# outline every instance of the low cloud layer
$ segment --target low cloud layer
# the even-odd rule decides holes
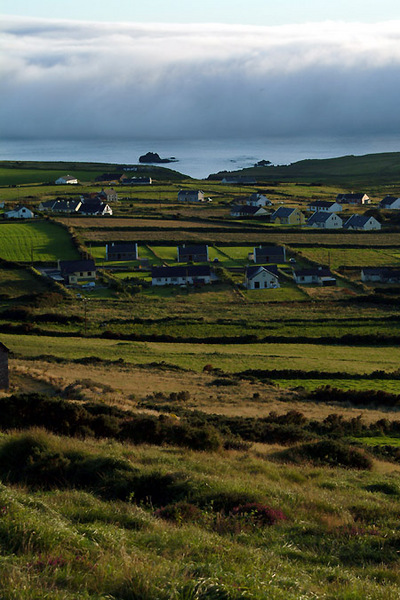
[[[373,25],[329,23],[275,27],[204,25],[111,24],[42,20],[5,17],[2,21],[1,114],[3,137],[76,138],[110,137],[121,138],[238,137],[242,136],[396,134],[400,134],[400,21]]]

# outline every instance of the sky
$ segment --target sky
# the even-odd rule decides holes
[[[388,0],[373,1],[269,0],[184,2],[180,0],[112,1],[2,0],[0,7],[0,72],[2,84],[0,103],[0,122],[3,138],[99,138],[208,138],[332,135],[400,135],[400,3]]]

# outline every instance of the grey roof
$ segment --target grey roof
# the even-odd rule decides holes
[[[352,193],[338,194],[336,199],[339,200],[339,199],[344,200],[348,200],[346,201],[352,200],[356,201],[357,200],[362,200],[362,199],[366,194],[363,192],[359,193]]]
[[[231,207],[231,214],[240,214],[245,216],[247,215],[251,216],[255,215],[261,208],[264,211],[263,207],[258,206],[240,205],[236,205]]]
[[[255,258],[259,258],[261,259],[266,256],[281,256],[284,260],[285,256],[285,248],[282,246],[275,246],[271,245],[273,246],[266,246],[256,247],[254,248],[254,252]]]
[[[109,242],[106,244],[107,248],[108,251],[112,250],[114,252],[136,252],[137,250],[137,244],[136,242],[128,241],[122,241],[118,242]]]
[[[336,204],[336,202],[322,201],[313,201],[315,202],[311,202],[308,206],[312,206],[320,208],[328,208]]]
[[[298,270],[294,272],[296,277],[307,276],[329,277],[333,277],[333,276],[329,268],[325,267],[316,267],[314,268],[305,268]]]
[[[400,267],[363,267],[362,270],[365,275],[372,276],[379,276],[383,279],[388,279],[393,278],[400,279]]]
[[[178,249],[178,252],[179,256],[184,255],[208,254],[208,246],[205,244],[192,245],[188,245],[184,244],[186,245],[179,245],[177,249]]]
[[[83,260],[60,261],[59,264],[60,270],[63,275],[68,275],[80,271],[95,271],[96,269],[94,260],[90,259],[81,259]]]
[[[358,215],[354,214],[344,223],[343,227],[345,228],[354,227],[359,228],[363,228],[368,221],[369,221],[371,217],[370,216]]]
[[[384,206],[389,207],[397,201],[399,200],[399,197],[388,195],[380,202],[380,206]]]
[[[197,194],[201,194],[205,193],[201,190],[179,190],[178,195],[192,195],[197,197],[199,195]]]
[[[275,210],[274,212],[271,216],[271,220],[275,219],[277,217],[281,218],[284,217],[289,217],[295,210],[296,209],[292,208],[282,206]]]
[[[152,278],[158,278],[181,277],[198,277],[202,276],[204,277],[211,276],[211,271],[209,265],[190,265],[186,266],[160,267],[152,267]]]
[[[248,279],[252,278],[256,275],[262,270],[264,270],[270,273],[275,276],[278,276],[278,269],[276,265],[259,265],[255,266],[247,266],[245,274]]]
[[[320,223],[324,223],[331,218],[334,213],[325,212],[321,211],[317,211],[311,215],[307,221],[307,224]]]

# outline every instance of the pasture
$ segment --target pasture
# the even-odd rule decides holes
[[[111,340],[95,338],[59,337],[46,336],[2,334],[2,342],[20,357],[37,357],[44,354],[62,358],[71,359],[95,356],[104,360],[115,360],[120,358],[129,363],[138,364],[164,361],[173,365],[199,372],[208,364],[229,373],[234,373],[250,369],[298,369],[304,371],[317,370],[329,372],[341,372],[350,374],[359,374],[370,373],[378,369],[388,372],[396,371],[400,362],[400,350],[398,346],[386,347],[366,346],[354,347],[337,344],[330,346],[315,344],[284,344],[280,343],[262,344],[258,343],[246,344],[226,344],[138,342]]]
[[[69,260],[79,259],[79,254],[72,242],[69,234],[64,228],[53,222],[39,221],[30,221],[29,223],[15,222],[11,223],[7,222],[0,223],[0,258],[11,261],[16,262],[36,263],[41,262],[56,262],[58,259]]]

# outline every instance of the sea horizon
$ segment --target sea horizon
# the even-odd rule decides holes
[[[100,139],[81,140],[65,139],[22,139],[2,140],[0,144],[0,160],[80,162],[91,162],[134,165],[138,164],[140,156],[149,152],[156,152],[163,158],[173,158],[177,161],[161,165],[197,179],[206,179],[210,174],[222,171],[233,171],[252,166],[260,160],[268,160],[274,165],[283,165],[308,159],[322,159],[353,155],[360,155],[400,151],[400,142],[397,136],[322,137],[291,137],[208,139],[139,139],[130,140]]]

